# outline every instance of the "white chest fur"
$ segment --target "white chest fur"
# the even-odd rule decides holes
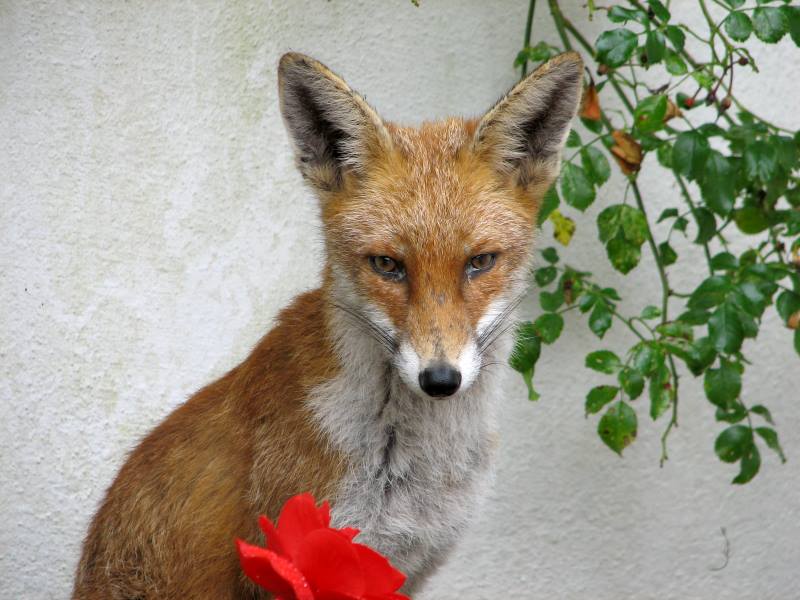
[[[370,337],[351,330],[346,343],[338,347],[343,369],[336,378],[316,388],[308,401],[321,427],[337,448],[349,458],[350,468],[341,484],[333,506],[334,526],[353,526],[363,530],[358,539],[384,554],[411,579],[438,562],[451,547],[470,519],[491,478],[492,451],[494,432],[493,402],[490,392],[497,389],[493,369],[486,369],[468,390],[449,399],[439,400],[418,397],[407,389]]]

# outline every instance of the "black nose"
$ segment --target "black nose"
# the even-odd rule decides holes
[[[450,396],[458,390],[461,382],[461,375],[459,371],[446,364],[436,364],[423,370],[419,376],[419,382],[422,389],[429,395],[435,397],[441,397]]]

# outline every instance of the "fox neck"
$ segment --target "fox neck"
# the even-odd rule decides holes
[[[361,528],[361,540],[386,554],[405,572],[412,575],[425,568],[450,547],[457,534],[465,525],[491,477],[491,459],[496,438],[493,393],[499,390],[498,379],[510,349],[511,333],[503,333],[482,357],[486,364],[470,387],[452,398],[442,400],[420,397],[403,383],[386,348],[349,313],[335,307],[356,300],[346,288],[333,285],[324,290],[329,296],[326,327],[340,366],[336,376],[313,389],[307,402],[319,426],[333,446],[347,458],[349,467],[333,504],[333,522]]]

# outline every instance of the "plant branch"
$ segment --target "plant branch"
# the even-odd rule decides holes
[[[535,9],[536,0],[530,0],[526,23],[524,45],[524,49],[530,46],[532,31],[532,25]],[[521,77],[524,78],[527,74],[528,61],[526,57],[521,68]]]

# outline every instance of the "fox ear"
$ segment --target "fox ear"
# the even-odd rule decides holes
[[[347,174],[362,172],[370,156],[391,146],[389,134],[377,113],[338,76],[316,60],[298,53],[287,53],[280,59],[278,77],[281,112],[294,146],[297,165],[302,175],[320,192],[329,192],[340,188]]]
[[[583,64],[579,54],[572,52],[557,56],[543,65],[513,87],[479,122],[474,139],[475,149],[486,156],[498,170],[511,176],[513,181],[536,195],[544,193],[558,174],[560,166],[560,154],[581,97]]]

